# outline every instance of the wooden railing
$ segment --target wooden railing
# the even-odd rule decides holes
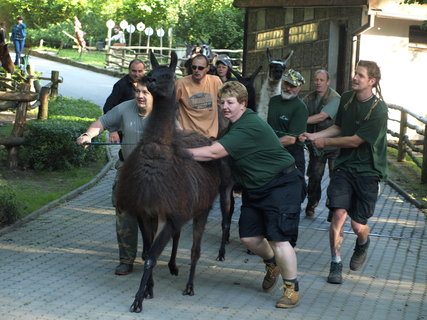
[[[149,58],[148,51],[152,50],[161,63],[168,63],[170,56],[170,50],[180,51],[185,50],[185,48],[173,48],[137,46],[112,46],[106,49],[106,65],[109,69],[112,67],[118,69],[122,72],[127,72],[129,62],[134,59],[138,58],[148,62]],[[242,66],[243,50],[213,49],[213,54],[235,54],[239,56],[238,58],[231,58],[235,71],[242,71]],[[179,54],[178,55],[178,65],[183,65],[188,58]]]
[[[18,164],[17,155],[20,145],[25,144],[25,139],[23,136],[25,123],[27,116],[27,111],[39,107],[38,114],[38,119],[45,120],[48,116],[48,106],[49,96],[58,96],[58,84],[62,82],[57,71],[52,71],[51,78],[36,77],[30,74],[26,76],[17,88],[8,83],[14,81],[12,78],[2,78],[0,81],[3,87],[9,88],[9,91],[0,91],[0,111],[4,111],[10,109],[15,109],[15,120],[10,137],[0,137],[0,145],[8,149],[8,164],[9,168],[16,168]],[[39,84],[39,80],[51,80],[51,82],[42,87]],[[30,90],[33,83],[36,92]]]
[[[399,123],[399,132],[395,132],[388,128],[388,134],[396,138],[398,138],[396,144],[393,140],[388,143],[389,147],[395,148],[398,152],[396,161],[401,162],[405,160],[406,154],[410,157],[417,166],[421,168],[421,183],[427,183],[427,119],[424,118],[398,105],[388,104],[389,109],[400,111],[400,119],[389,118],[390,121]],[[415,139],[410,140],[408,137],[408,129],[422,137],[422,139]],[[420,122],[425,126],[421,128],[417,125],[408,121],[408,116]],[[423,156],[421,162],[416,155],[417,152]]]

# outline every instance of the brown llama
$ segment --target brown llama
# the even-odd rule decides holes
[[[269,69],[267,77],[264,82],[261,89],[259,102],[258,105],[258,114],[262,119],[267,120],[268,110],[268,105],[271,98],[276,95],[280,94],[281,90],[281,79],[284,72],[286,68],[287,63],[293,54],[293,50],[291,50],[286,57],[279,59],[274,59],[271,54],[267,47],[266,54],[268,59],[269,65]]]
[[[13,62],[10,56],[8,48],[8,44],[5,41],[5,33],[3,28],[0,28],[0,58],[1,66],[9,73],[14,73],[15,69]]]
[[[151,233],[148,238],[152,239],[144,264],[144,269],[140,285],[130,309],[131,312],[141,312],[144,298],[153,298],[153,289],[154,283],[152,273],[158,258],[170,239],[173,238],[173,250],[169,264],[170,273],[177,276],[178,272],[175,260],[180,231],[185,223],[193,219],[193,245],[191,251],[191,264],[189,277],[183,295],[194,295],[194,278],[196,265],[200,255],[201,240],[208,215],[219,189],[220,181],[219,162],[197,163],[184,148],[203,146],[211,143],[209,139],[195,132],[184,132],[176,130],[175,123],[177,106],[175,94],[175,70],[177,63],[176,53],[172,51],[170,67],[160,66],[152,52],[150,57],[153,70],[146,76],[148,80],[147,86],[153,97],[153,108],[140,142],[133,152],[126,160],[120,174],[116,191],[118,208],[136,215],[142,219],[146,230]]]

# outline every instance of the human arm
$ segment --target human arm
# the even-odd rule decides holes
[[[86,132],[79,136],[76,141],[77,144],[82,146],[87,149],[87,145],[84,145],[84,143],[91,142],[92,138],[96,137],[97,136],[104,131],[104,128],[100,120],[98,119],[89,126]]]
[[[203,147],[186,149],[192,156],[196,161],[209,161],[222,158],[228,156],[228,152],[227,151],[220,143],[216,142],[215,141],[212,145]]]
[[[309,116],[307,120],[307,124],[316,124],[321,122],[329,118],[330,116],[326,113],[322,111],[320,113]]]
[[[279,140],[282,144],[282,145],[286,147],[287,146],[295,144],[296,140],[297,142],[297,138],[296,136],[292,136],[286,135],[281,137],[280,136]]]
[[[356,148],[360,145],[365,142],[363,139],[356,135],[352,135],[354,136],[339,137],[331,138],[318,138],[312,141],[312,142],[316,147],[321,149],[330,146],[330,147],[349,148]]]

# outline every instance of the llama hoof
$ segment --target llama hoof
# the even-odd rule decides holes
[[[131,306],[130,308],[130,312],[137,313],[143,312],[142,311],[142,301],[138,301],[138,299],[135,299],[135,300]]]
[[[173,264],[169,263],[168,266],[171,274],[177,276],[178,276],[179,269],[178,268],[176,265],[177,264]]]
[[[144,299],[152,299],[154,298],[153,289],[151,288],[152,289],[147,289],[147,290],[144,294]]]
[[[217,258],[216,257],[216,261],[225,261],[225,258],[223,254],[219,254]]]
[[[186,288],[183,292],[183,295],[187,295],[192,296],[194,295],[194,292],[193,285],[191,285],[187,284]]]

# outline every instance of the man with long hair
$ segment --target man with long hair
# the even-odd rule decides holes
[[[350,269],[354,271],[360,269],[366,260],[368,247],[370,243],[369,234],[370,229],[366,222],[373,215],[378,195],[379,181],[386,178],[387,161],[386,156],[387,142],[386,138],[387,128],[387,107],[382,97],[379,82],[381,78],[381,72],[376,62],[360,60],[357,65],[352,81],[352,90],[343,93],[334,125],[322,131],[314,133],[305,133],[300,136],[300,140],[311,139],[317,148],[323,148],[327,146],[333,146],[341,148],[340,154],[336,161],[333,175],[327,191],[328,199],[327,205],[330,210],[330,243],[332,259],[327,282],[337,284],[342,284],[342,271],[341,248],[343,241],[343,229],[347,216],[350,216],[352,228],[357,237],[353,254],[350,261]]]

